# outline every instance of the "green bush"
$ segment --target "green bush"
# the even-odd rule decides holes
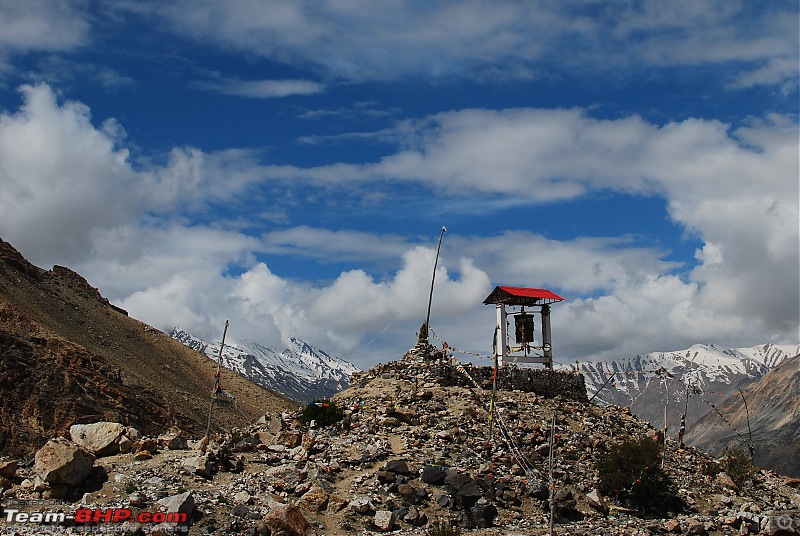
[[[721,468],[741,490],[752,482],[755,472],[755,468],[749,454],[742,449],[732,448],[726,448],[721,459]]]
[[[655,439],[648,437],[643,437],[639,439],[632,439],[613,446],[597,460],[596,466],[601,487],[604,492],[610,492],[620,497],[630,498],[633,502],[644,502],[665,491],[666,487],[665,477],[660,467],[661,457],[661,443]]]
[[[318,425],[323,427],[333,424],[342,420],[344,414],[342,409],[337,405],[326,399],[313,402],[307,405],[303,410],[300,420],[302,424],[309,424],[312,420],[316,421]]]

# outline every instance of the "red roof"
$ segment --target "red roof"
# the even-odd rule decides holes
[[[563,298],[549,290],[545,289],[529,288],[505,286],[498,286],[492,292],[483,302],[485,304],[491,304],[504,303],[510,305],[535,305],[546,304],[563,301]]]

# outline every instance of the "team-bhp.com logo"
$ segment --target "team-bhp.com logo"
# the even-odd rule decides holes
[[[78,508],[73,515],[62,512],[46,512],[40,511],[26,512],[12,508],[3,508],[3,518],[7,523],[28,524],[38,524],[79,525],[118,524],[129,522],[145,524],[150,523],[158,524],[163,523],[174,524],[176,528],[187,527],[188,521],[188,514],[181,512],[142,512],[134,513],[131,509],[125,508],[94,509],[86,508]]]

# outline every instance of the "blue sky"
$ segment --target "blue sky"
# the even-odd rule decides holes
[[[627,357],[642,352],[677,350],[699,342],[739,347],[766,343],[797,343],[800,338],[798,83],[798,9],[796,1],[528,1],[387,2],[345,1],[0,1],[0,236],[41,267],[71,266],[133,316],[165,331],[176,325],[209,340],[219,339],[225,319],[231,319],[230,338],[275,344],[292,335],[364,367],[398,358],[414,344],[425,310],[439,229],[446,226],[430,324],[438,335],[459,349],[489,355],[495,311],[481,303],[495,285],[546,287],[566,298],[552,310],[554,355],[562,361]]]

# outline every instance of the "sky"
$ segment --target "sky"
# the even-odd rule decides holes
[[[208,341],[219,341],[227,319],[229,340],[278,345],[292,335],[364,368],[403,357],[425,318],[437,247],[444,226],[431,310],[432,343],[443,340],[477,364],[488,364],[495,322],[494,306],[482,303],[496,285],[548,288],[565,299],[552,307],[553,354],[558,361],[613,359],[707,343],[733,347],[800,343],[800,151],[798,123],[798,3],[794,0],[439,1],[295,0],[28,0],[0,0],[0,235],[38,267],[69,266],[134,317],[167,332],[176,325]]]

